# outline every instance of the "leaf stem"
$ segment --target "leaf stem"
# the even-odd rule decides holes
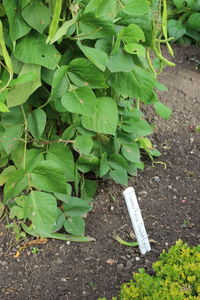
[[[27,120],[24,109],[23,105],[21,105],[21,108],[24,120],[24,129],[25,133],[24,144],[23,162],[23,169],[27,168],[26,167],[26,158],[27,148],[28,132],[28,125]]]

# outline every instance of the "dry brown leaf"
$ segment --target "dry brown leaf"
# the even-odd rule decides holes
[[[111,259],[111,258],[107,260],[106,263],[110,265],[116,264],[117,262],[117,260]]]
[[[39,239],[35,239],[30,241],[26,243],[27,246],[38,245],[45,244],[49,241],[48,240],[47,238],[37,238]]]

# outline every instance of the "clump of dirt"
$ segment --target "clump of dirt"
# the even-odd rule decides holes
[[[151,265],[158,257],[163,248],[169,248],[179,238],[193,246],[199,244],[200,238],[199,224],[200,192],[200,134],[196,133],[194,129],[200,122],[200,99],[199,72],[197,65],[200,60],[199,48],[175,46],[175,58],[176,68],[166,68],[160,77],[160,81],[168,86],[169,91],[160,94],[161,100],[172,108],[174,116],[168,121],[164,121],[155,116],[151,118],[156,128],[153,138],[154,143],[162,153],[160,160],[166,164],[166,170],[163,164],[157,163],[147,166],[144,172],[140,172],[138,177],[130,178],[129,185],[135,188],[147,231],[151,244],[152,250],[145,255],[140,255],[139,249],[123,246],[113,239],[116,234],[127,240],[134,239],[131,225],[122,195],[123,187],[115,184],[110,181],[101,181],[94,201],[94,208],[87,218],[87,234],[95,238],[95,242],[84,244],[67,243],[62,241],[50,240],[46,245],[38,245],[38,253],[30,246],[22,251],[18,257],[14,257],[18,246],[14,243],[11,233],[5,228],[1,221],[0,234],[0,300],[13,299],[62,300],[66,299],[71,300],[94,300],[101,296],[110,298],[118,293],[119,288],[122,283],[131,279],[132,273],[137,271],[141,267],[152,273]]]

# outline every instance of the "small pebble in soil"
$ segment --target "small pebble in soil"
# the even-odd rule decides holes
[[[155,182],[159,183],[160,182],[160,178],[158,176],[154,176],[153,179]]]
[[[131,269],[133,266],[132,262],[129,260],[128,260],[126,264],[126,268],[129,269]]]
[[[8,264],[6,261],[0,261],[0,265],[5,266]]]
[[[136,261],[140,261],[140,257],[136,257],[135,259]]]
[[[64,262],[60,259],[62,258],[59,258],[55,261],[59,264],[62,264]]]
[[[146,196],[147,195],[147,191],[143,190],[144,191],[139,191],[138,194],[140,196]]]
[[[124,268],[124,265],[121,263],[117,265],[117,270],[120,271]]]

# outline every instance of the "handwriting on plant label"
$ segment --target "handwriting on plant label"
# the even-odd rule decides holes
[[[136,236],[141,254],[145,254],[146,252],[151,250],[151,249],[146,231],[142,217],[141,213],[136,196],[135,192],[133,187],[128,187],[123,193],[128,210],[131,220]]]

